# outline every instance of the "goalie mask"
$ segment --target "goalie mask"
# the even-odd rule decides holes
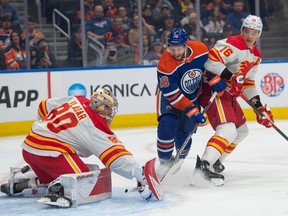
[[[114,117],[118,110],[118,103],[116,98],[112,93],[111,91],[105,88],[103,88],[99,87],[93,94],[91,97],[90,102],[90,107],[95,111],[103,118],[105,119],[108,125],[110,125]]]

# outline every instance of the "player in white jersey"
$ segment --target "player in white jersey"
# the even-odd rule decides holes
[[[272,126],[270,121],[274,119],[271,111],[266,105],[262,105],[259,95],[256,89],[254,77],[257,71],[258,66],[261,61],[261,55],[256,46],[257,41],[261,34],[263,25],[260,17],[249,15],[244,20],[241,29],[241,34],[233,36],[217,41],[214,48],[209,51],[209,57],[204,66],[210,75],[214,76],[213,79],[208,79],[208,83],[204,84],[203,89],[201,105],[205,106],[211,96],[211,92],[216,90],[223,89],[227,86],[226,91],[217,97],[207,112],[209,121],[215,132],[208,142],[204,153],[201,159],[198,156],[196,166],[196,174],[198,170],[205,179],[209,180],[218,185],[224,184],[224,176],[220,174],[225,168],[222,164],[223,161],[248,134],[248,129],[244,114],[236,99],[243,94],[247,98],[267,117],[261,118],[257,113],[256,116],[258,123],[263,125],[268,128]],[[207,170],[211,168],[212,166],[215,173],[211,175]]]
[[[106,192],[103,187],[107,182],[99,182],[100,177],[107,178],[106,171],[99,174],[99,172],[90,173],[95,167],[92,169],[82,161],[80,157],[86,158],[92,155],[98,157],[108,170],[111,170],[120,175],[129,179],[136,178],[141,196],[146,199],[151,197],[151,193],[147,187],[142,168],[135,160],[131,152],[125,149],[123,144],[109,128],[111,122],[117,111],[118,105],[117,99],[108,89],[102,88],[98,88],[96,92],[92,95],[90,100],[82,96],[72,96],[61,98],[53,98],[41,101],[38,111],[39,120],[34,122],[28,135],[22,143],[23,152],[22,150],[23,157],[35,173],[41,184],[49,184],[47,192],[44,197],[49,198],[52,193],[60,197],[64,195],[63,188],[56,179],[63,174],[73,174],[78,184],[79,180],[92,178],[94,175],[93,181],[98,179],[98,186],[91,188],[91,193],[86,198],[91,200],[91,194],[95,192],[95,188],[99,187],[102,192]],[[1,187],[1,191],[10,195],[21,192],[24,188],[19,188],[16,183],[11,190],[11,185]],[[57,201],[51,198],[49,202]],[[78,189],[86,186],[82,184]],[[70,207],[71,203],[63,207]],[[108,177],[106,181],[112,181]],[[142,193],[144,189],[146,193]]]

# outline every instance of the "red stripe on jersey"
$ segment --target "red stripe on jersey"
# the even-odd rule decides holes
[[[48,113],[46,105],[46,100],[42,100],[39,105],[38,108],[38,113],[40,117],[41,115],[42,120]]]
[[[43,136],[36,133],[31,130],[29,134],[23,142],[32,148],[40,150],[53,151],[55,151],[63,153],[70,153],[74,154],[76,153],[74,149],[67,143],[61,141],[57,139]]]
[[[114,145],[103,152],[99,157],[99,158],[106,167],[109,168],[112,163],[120,157],[124,155],[132,155],[132,153],[126,150],[124,146],[122,145]]]

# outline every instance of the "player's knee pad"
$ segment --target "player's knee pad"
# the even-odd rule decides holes
[[[164,115],[160,117],[158,126],[157,130],[159,140],[160,139],[170,139],[174,138],[175,135],[177,131],[177,121],[176,117],[170,114],[164,114]]]
[[[248,135],[249,131],[248,127],[246,123],[244,123],[244,124],[237,128],[237,135],[234,141],[232,142],[236,144],[237,144],[244,140]]]
[[[235,124],[231,122],[229,122],[227,123],[221,124],[217,126],[216,130],[215,135],[219,136],[227,140],[229,144],[233,142],[237,136],[237,130]]]

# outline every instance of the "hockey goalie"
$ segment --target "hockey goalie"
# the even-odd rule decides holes
[[[82,96],[72,96],[61,98],[51,98],[43,101],[39,104],[38,111],[39,120],[34,122],[29,133],[21,145],[23,158],[28,165],[22,168],[10,168],[10,180],[1,186],[1,191],[10,196],[19,195],[42,195],[38,202],[41,203],[61,207],[69,207],[87,203],[100,201],[111,197],[111,171],[129,179],[137,179],[137,185],[136,189],[144,200],[151,199],[154,193],[155,199],[161,199],[161,193],[159,181],[155,173],[154,161],[147,163],[144,168],[136,162],[131,152],[126,149],[123,144],[110,129],[111,122],[117,111],[118,105],[117,99],[108,89],[102,88],[98,88],[95,93],[91,96],[90,100]],[[106,166],[102,170],[96,165],[88,165],[83,162],[80,157],[86,158],[94,154]]]

